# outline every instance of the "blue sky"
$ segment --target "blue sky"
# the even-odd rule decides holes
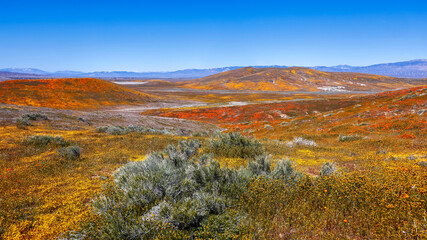
[[[427,58],[427,2],[418,0],[394,1],[268,1],[212,1],[208,0],[190,1],[131,1],[127,0],[115,1],[66,0],[56,1],[14,1],[0,1],[0,68],[13,67],[32,67],[50,71],[62,70],[95,71],[125,70],[130,71],[165,71],[192,68],[206,68],[228,66],[267,65],[285,65],[304,66],[349,64],[362,65]]]

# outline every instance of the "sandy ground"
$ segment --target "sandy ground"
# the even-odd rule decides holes
[[[140,115],[145,110],[154,109],[154,106],[123,106],[112,108],[84,111],[69,110],[21,106],[6,104],[0,104],[0,126],[10,126],[16,124],[16,119],[26,114],[35,113],[39,113],[47,116],[49,120],[42,122],[55,129],[74,130],[91,127],[95,128],[100,126],[113,125],[120,126],[137,125],[161,130],[164,129],[175,130],[180,129],[193,132],[214,130],[219,128],[211,124],[203,123],[189,120]],[[170,106],[167,104],[163,104],[156,107],[159,108]]]

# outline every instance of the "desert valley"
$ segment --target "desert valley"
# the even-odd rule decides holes
[[[0,82],[0,234],[3,239],[392,239],[427,238],[427,141],[427,80],[356,73],[325,72],[306,68],[256,68],[246,67],[189,80],[151,79],[126,79],[104,80],[92,78],[20,79]]]
[[[246,0],[184,1],[104,0],[41,1],[14,0],[1,2],[0,25],[0,240],[334,240],[362,240],[427,239],[427,1],[411,0],[308,1]]]

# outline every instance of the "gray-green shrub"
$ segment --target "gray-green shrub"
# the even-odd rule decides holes
[[[30,114],[25,114],[15,120],[16,124],[16,127],[19,129],[27,129],[28,126],[32,126],[30,122],[31,119],[31,121],[44,120],[48,120],[47,116],[37,113],[34,113]]]
[[[361,139],[362,137],[358,135],[340,135],[338,138],[338,139],[340,142],[353,141]]]
[[[32,145],[38,147],[45,147],[49,145],[60,146],[67,146],[69,143],[61,136],[55,136],[55,137],[48,135],[34,135],[25,139],[23,142],[24,145]]]
[[[118,169],[114,174],[114,186],[94,199],[92,205],[96,219],[85,224],[81,233],[84,239],[153,239],[161,237],[165,239],[195,238],[205,226],[211,226],[209,233],[205,232],[199,236],[203,238],[220,239],[240,231],[240,222],[245,217],[230,209],[234,208],[251,180],[261,175],[268,178],[280,178],[287,179],[286,175],[297,175],[296,171],[287,169],[284,164],[279,163],[280,169],[271,169],[269,158],[264,156],[257,157],[247,167],[236,170],[223,167],[208,155],[200,155],[199,150],[201,146],[198,140],[181,141],[178,145],[169,145],[164,151],[150,154],[145,161],[131,162]]]
[[[48,120],[48,117],[45,115],[38,113],[33,113],[29,114],[25,114],[20,118],[26,118],[33,121],[42,120]]]
[[[337,168],[335,163],[329,162],[325,162],[327,163],[323,163],[319,174],[320,174],[321,177],[328,176],[335,174],[338,169]]]
[[[70,147],[66,147],[58,149],[57,151],[60,156],[68,160],[76,160],[80,158],[81,152],[81,148],[78,146],[68,146]]]
[[[171,133],[167,130],[159,130],[151,128],[138,126],[134,125],[129,125],[128,127],[120,126],[104,126],[98,127],[97,131],[103,133],[107,133],[111,135],[122,135],[127,134],[132,132],[143,133],[154,133],[165,134],[169,134]]]
[[[296,183],[299,180],[303,177],[303,174],[295,169],[294,167],[294,163],[288,159],[282,159],[277,162],[275,168],[272,170],[271,175],[274,178],[280,179],[281,178],[285,180],[285,183],[292,184]]]
[[[31,124],[29,120],[30,119],[24,118],[18,118],[15,120],[16,126],[19,129],[27,129],[28,126],[31,126]]]
[[[239,133],[235,132],[231,132],[229,133],[221,134],[217,134],[217,138],[210,140],[209,144],[207,148],[207,151],[212,153],[216,156],[220,156],[225,157],[234,158],[255,159],[257,156],[265,154],[264,153],[261,143],[259,141],[250,139],[245,137]]]
[[[102,126],[98,128],[98,132],[107,133],[111,135],[122,135],[128,133],[129,131],[123,127],[117,126]]]

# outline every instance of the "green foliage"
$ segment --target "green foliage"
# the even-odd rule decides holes
[[[21,117],[22,118],[26,118],[33,121],[42,120],[48,120],[48,117],[45,115],[38,113],[33,113],[31,114],[26,114]]]
[[[271,174],[272,177],[278,179],[284,179],[286,184],[294,184],[304,177],[302,173],[298,171],[294,168],[294,163],[288,159],[283,159],[285,160],[279,160],[276,165]]]
[[[250,139],[245,137],[239,133],[233,132],[223,134],[217,134],[217,139],[211,139],[207,148],[207,151],[212,153],[216,156],[220,156],[224,157],[235,158],[254,159],[258,156],[264,154],[261,143],[259,141]]]
[[[115,126],[102,126],[97,129],[97,131],[103,133],[107,133],[111,135],[122,135],[128,133],[127,129],[123,128],[125,127]]]
[[[207,137],[209,134],[206,132],[195,132],[191,134],[193,135],[191,136],[196,137]]]
[[[66,147],[58,149],[57,151],[60,156],[68,160],[76,160],[80,158],[81,152],[81,148],[78,146],[68,146],[70,147]]]
[[[19,129],[27,129],[28,126],[32,126],[31,125],[30,121],[44,120],[48,120],[47,116],[37,113],[34,113],[30,114],[25,114],[21,116],[22,117],[16,119],[16,127]]]
[[[262,155],[264,156],[257,156],[254,161],[249,162],[247,168],[250,174],[255,176],[260,175],[269,175],[271,172],[271,165],[270,160],[268,156]]]
[[[67,146],[69,143],[61,136],[55,136],[55,137],[47,135],[33,135],[24,140],[23,143],[25,145],[31,145],[37,147],[56,146]]]
[[[353,141],[361,139],[362,137],[358,135],[340,135],[338,138],[338,139],[340,142]]]
[[[28,126],[31,126],[31,122],[30,124],[29,119],[25,118],[20,117],[22,118],[17,118],[16,121],[16,127],[19,129],[27,129]]]
[[[335,174],[338,169],[337,168],[335,163],[327,162],[325,163],[323,163],[319,174],[320,174],[321,177],[328,176]]]
[[[417,163],[419,166],[423,167],[427,167],[427,161],[421,161]]]
[[[201,146],[198,140],[181,141],[177,146],[169,145],[164,151],[150,154],[145,161],[131,162],[118,169],[114,174],[114,185],[93,200],[93,212],[96,218],[84,224],[82,232],[86,239],[189,239],[193,237],[229,239],[237,236],[242,233],[241,222],[245,217],[233,209],[237,209],[237,203],[251,181],[261,175],[267,178],[288,179],[287,175],[293,176],[297,174],[293,169],[285,171],[284,163],[279,163],[280,169],[271,169],[270,162],[267,156],[258,156],[250,163],[248,167],[237,170],[222,167],[208,155],[200,155],[199,151]]]
[[[413,178],[414,171],[402,171],[388,168],[377,169],[376,166],[365,171],[356,171],[351,173],[333,174],[328,177],[310,178],[306,177],[301,178],[291,187],[281,181],[269,178],[259,178],[251,183],[241,198],[241,211],[246,213],[245,229],[251,229],[251,239],[315,239],[319,238],[336,239],[344,239],[351,235],[353,239],[425,239],[427,227],[426,215],[427,205],[423,203],[427,197],[422,192],[426,190],[425,177]]]
[[[127,134],[132,132],[143,133],[155,133],[166,134],[170,134],[169,131],[165,130],[159,130],[151,128],[138,126],[132,125],[127,126],[129,127],[119,126],[102,126],[97,129],[97,131],[103,133],[107,133],[111,135],[122,135]]]
[[[405,95],[400,98],[401,101],[410,99],[418,97],[418,96],[419,95],[410,93],[406,95]]]

